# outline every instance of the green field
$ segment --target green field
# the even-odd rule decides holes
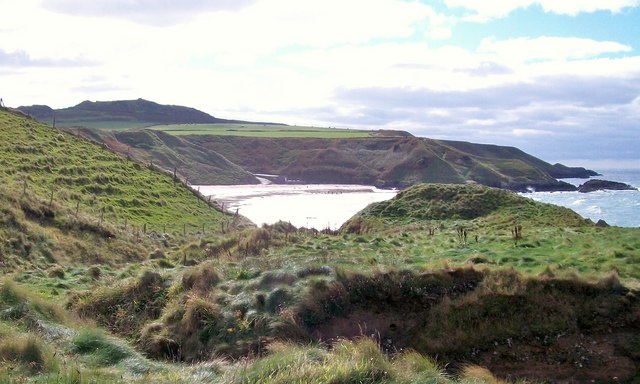
[[[338,138],[342,139],[347,138],[364,138],[372,136],[370,131],[349,129],[327,128],[270,124],[178,124],[174,125],[158,125],[149,128],[156,130],[160,130],[175,135],[206,135],[229,136],[275,138]]]

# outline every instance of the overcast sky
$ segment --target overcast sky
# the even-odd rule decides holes
[[[640,167],[640,0],[456,0],[422,1],[379,0],[0,0],[0,95],[8,106],[45,104],[58,109],[89,101],[143,98],[161,103],[192,106],[217,117],[336,127],[402,129],[419,136],[515,146],[548,161],[603,168],[610,165]]]

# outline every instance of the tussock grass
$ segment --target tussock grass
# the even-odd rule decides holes
[[[240,363],[229,367],[220,382],[227,383],[374,383],[405,384],[432,383],[436,384],[479,383],[495,384],[502,383],[487,371],[476,368],[469,368],[459,380],[449,376],[432,359],[411,351],[399,354],[393,357],[384,354],[373,340],[365,338],[354,341],[343,341],[336,343],[330,351],[311,345],[307,346],[277,343],[271,345],[267,356],[248,363]]]
[[[166,303],[166,296],[169,285],[165,278],[158,273],[146,270],[142,272],[137,278],[131,279],[123,285],[112,286],[105,286],[95,290],[77,293],[71,296],[67,305],[71,309],[81,317],[94,319],[99,325],[104,326],[114,333],[128,337],[134,337],[146,321],[157,319]]]
[[[37,373],[47,371],[54,371],[58,366],[58,361],[53,356],[53,351],[34,334],[28,334],[19,336],[7,337],[0,340],[0,366],[13,366],[13,369],[18,368],[33,373]]]
[[[34,327],[37,320],[43,320],[59,322],[63,323],[69,321],[69,316],[58,304],[45,300],[23,288],[13,281],[6,278],[0,279],[0,320],[9,320],[16,321],[28,327]]]
[[[71,341],[71,348],[72,352],[84,355],[90,355],[90,363],[95,366],[109,366],[114,365],[128,358],[132,357],[134,353],[131,348],[123,345],[105,335],[103,331],[93,328],[88,328],[83,330],[75,337]]]

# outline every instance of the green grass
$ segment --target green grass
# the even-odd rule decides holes
[[[371,132],[362,130],[329,128],[298,126],[293,126],[270,124],[178,124],[174,125],[158,125],[150,127],[150,129],[159,130],[175,135],[198,135],[231,136],[273,138],[335,138],[339,139],[350,138],[364,138],[371,137]]]
[[[0,162],[0,259],[5,276],[0,283],[0,381],[62,383],[84,382],[233,383],[268,382],[358,382],[412,383],[500,382],[491,374],[479,367],[460,367],[458,363],[493,363],[480,359],[512,342],[537,348],[545,340],[577,339],[585,349],[604,341],[616,358],[638,360],[637,292],[628,289],[640,287],[640,236],[635,228],[598,228],[568,210],[527,200],[508,192],[473,186],[417,186],[398,195],[394,200],[370,206],[337,233],[316,233],[281,223],[260,228],[216,230],[224,217],[195,196],[168,177],[108,152],[102,148],[14,115],[0,111]],[[184,236],[170,225],[189,223],[195,216],[215,230]],[[572,352],[558,343],[554,366],[574,363]],[[143,217],[167,224],[169,236],[153,234],[154,226]],[[139,227],[147,223],[147,234],[125,230],[122,217]],[[611,360],[595,360],[587,372],[601,371]],[[531,357],[515,350],[512,362]],[[515,240],[511,231],[521,225],[522,236]],[[497,374],[510,375],[504,366],[497,365]],[[535,366],[535,362],[519,365],[520,370]],[[136,204],[121,203],[134,196]]]
[[[79,213],[103,218],[113,224],[124,226],[125,222],[140,228],[146,224],[148,230],[162,231],[168,226],[170,231],[181,231],[187,229],[192,232],[203,226],[216,229],[224,216],[210,207],[203,199],[198,199],[192,191],[173,181],[170,175],[158,172],[114,154],[100,146],[24,118],[0,110],[0,181],[17,195],[24,193],[43,205],[50,203],[74,213],[77,206]]]
[[[138,129],[147,127],[157,124],[153,122],[149,122],[133,120],[129,121],[111,121],[107,120],[103,121],[98,120],[94,121],[92,120],[72,119],[56,118],[56,127],[81,127],[113,131]],[[48,126],[52,126],[54,120],[43,120],[42,122]]]

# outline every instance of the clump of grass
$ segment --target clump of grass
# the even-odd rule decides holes
[[[56,265],[57,266],[53,266],[47,271],[47,275],[52,278],[64,279],[65,277],[65,273],[64,269],[60,266]]]
[[[75,337],[71,340],[71,348],[73,352],[83,355],[89,355],[92,364],[98,366],[111,366],[116,364],[123,360],[133,356],[134,352],[130,348],[120,344],[106,335],[102,330],[88,328],[83,330]]]
[[[136,336],[146,321],[158,319],[167,300],[167,295],[169,283],[164,277],[154,271],[142,271],[138,278],[130,280],[121,285],[110,287],[105,286],[95,290],[76,293],[69,298],[68,307],[76,312],[82,317],[94,319],[99,325],[104,326],[115,333],[130,337]]]
[[[286,343],[275,343],[270,346],[268,355],[247,364],[240,364],[230,367],[223,378],[223,382],[232,383],[300,383],[440,383],[444,384],[457,382],[449,377],[430,359],[414,352],[403,353],[391,358],[384,354],[374,340],[364,338],[356,341],[341,341],[333,345],[330,351],[311,345],[306,346]],[[478,383],[485,382],[481,379]]]
[[[160,249],[156,249],[150,253],[149,258],[152,259],[163,259],[166,257],[164,251],[163,251]]]
[[[24,369],[34,373],[53,370],[58,366],[58,361],[53,357],[53,353],[49,347],[33,334],[15,335],[12,337],[6,337],[0,340],[0,365],[9,363],[18,365]]]
[[[102,270],[101,270],[100,266],[94,265],[87,268],[86,273],[86,275],[90,277],[92,279],[96,280],[100,278],[102,274]]]
[[[474,365],[466,365],[460,373],[460,377],[463,382],[472,382],[474,383],[479,382],[487,384],[505,384],[506,382],[497,378],[486,368]]]
[[[34,294],[23,288],[11,280],[5,278],[0,280],[0,319],[18,320],[26,325],[30,327],[39,319],[60,322],[64,322],[69,318],[62,308],[56,304],[42,299]]]
[[[184,273],[182,277],[182,285],[185,290],[194,290],[202,293],[206,293],[214,287],[221,281],[221,277],[211,263],[204,263],[191,268]]]
[[[263,289],[270,288],[275,286],[284,285],[288,286],[294,284],[298,279],[298,277],[288,272],[280,271],[270,271],[262,274],[258,283],[258,288]]]

